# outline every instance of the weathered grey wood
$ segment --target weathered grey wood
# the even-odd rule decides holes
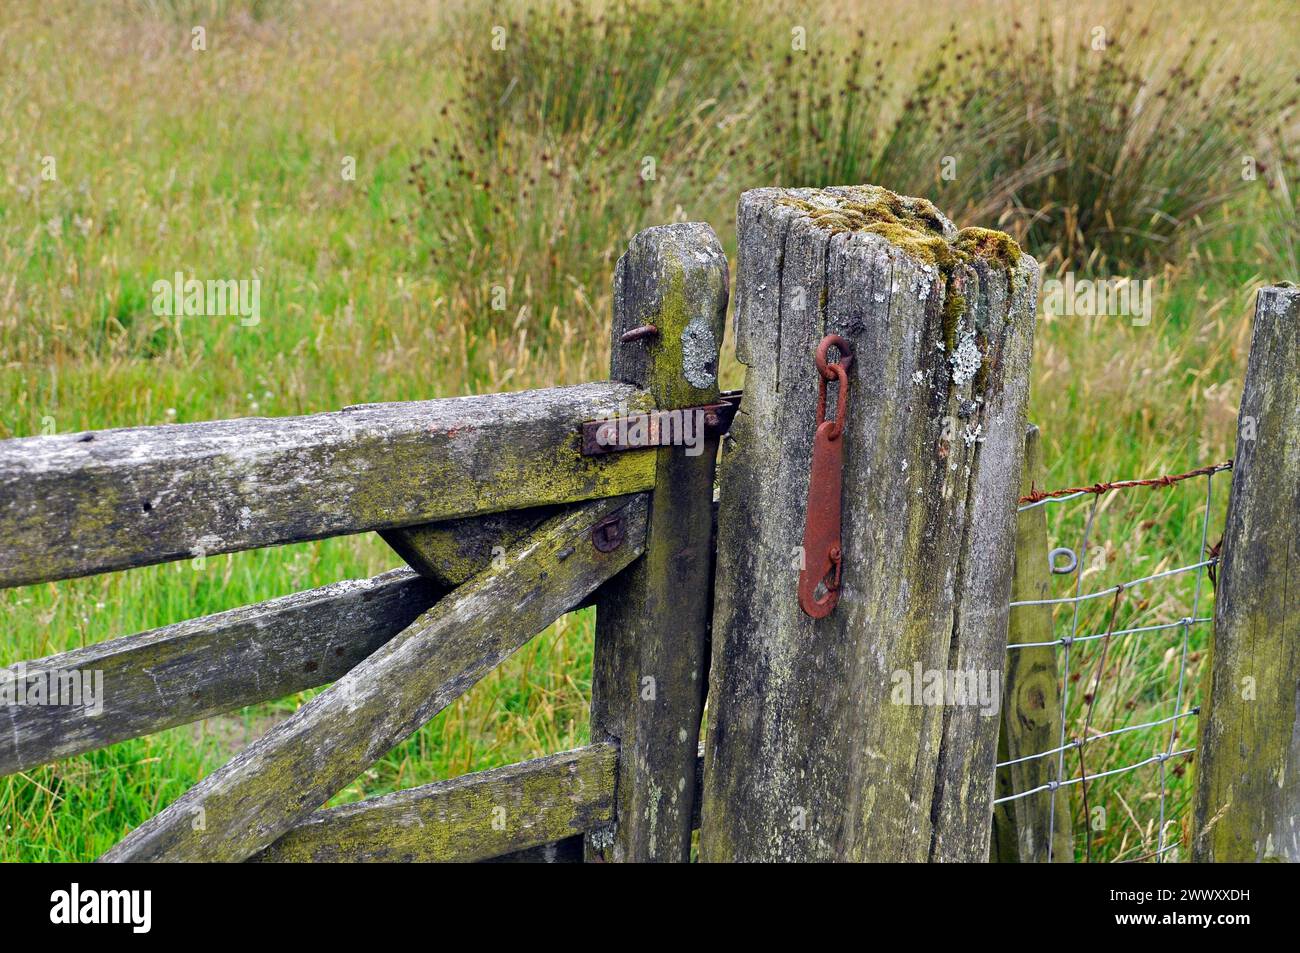
[[[242,860],[263,849],[325,802],[392,747],[421,726],[537,633],[637,557],[644,547],[647,502],[644,495],[584,502],[557,516],[510,550],[501,562],[486,569],[441,601],[380,649],[104,855],[104,860]],[[621,516],[626,534],[622,545],[608,553],[594,547],[591,530],[602,518]]]
[[[640,491],[653,485],[654,461],[641,453],[582,457],[575,437],[582,422],[609,416],[623,406],[645,406],[635,389],[624,384],[600,383],[520,393],[353,407],[340,412],[292,418],[257,418],[25,438],[0,443],[0,588],[270,545]]]
[[[422,575],[447,588],[452,588],[489,564],[495,558],[501,558],[509,547],[526,536],[558,511],[559,507],[537,507],[381,531],[380,535],[408,565]]]
[[[1031,648],[1008,650],[998,762],[1010,761],[1055,748],[1060,744],[1061,697],[1055,646],[1037,645]],[[1056,811],[1051,811],[1051,794],[1046,792],[998,805],[994,815],[994,861],[1034,863],[1049,862],[1065,863],[1074,861],[1069,788],[1058,790]],[[1018,512],[1012,601],[1044,600],[1052,597],[1046,510],[1040,506]],[[1049,755],[998,769],[998,796],[1034,789],[1056,778],[1057,758]],[[1053,641],[1052,606],[1032,605],[1011,609],[1008,645]],[[1021,496],[1045,485],[1039,430],[1031,425],[1026,432]],[[1053,829],[1055,838],[1049,853],[1048,837]]]
[[[583,831],[605,824],[612,815],[612,793],[616,748],[611,745],[596,745],[571,752],[457,778],[340,808],[316,812],[251,861],[269,862],[293,859],[326,859],[330,861],[403,860],[464,861],[473,852],[498,850],[502,844],[531,840],[541,828],[569,825]],[[484,863],[583,863],[584,836],[577,834],[479,858]],[[517,806],[518,826],[508,825],[504,831],[483,831],[482,806],[492,807]],[[703,747],[697,752],[693,784],[696,794],[691,827],[698,830],[700,795],[703,783]],[[367,842],[372,837],[384,837],[387,848]],[[400,839],[406,850],[393,850],[394,839]],[[546,816],[540,820],[533,812],[540,811]],[[382,808],[373,816],[368,808]],[[428,831],[431,822],[440,826]]]
[[[718,438],[710,437],[694,447],[668,446],[656,450],[656,488],[652,498],[645,556],[598,593],[592,700],[592,738],[620,744],[617,809],[613,828],[588,836],[589,857],[612,861],[689,861],[695,795],[694,779],[707,670],[707,640],[711,612],[713,483]],[[692,223],[650,228],[636,235],[617,265],[614,280],[611,377],[647,390],[659,411],[717,402],[717,369],[728,295],[728,263],[717,237],[707,224]],[[658,336],[622,343],[623,332],[648,324],[658,327]],[[682,433],[703,438],[703,413],[696,411]]]
[[[427,579],[399,569],[367,580],[351,580],[110,641],[9,668],[10,674],[39,679],[70,672],[102,674],[102,706],[7,706],[11,731],[0,734],[0,775],[326,684],[336,679],[407,626],[439,598],[480,571],[557,511],[554,507],[543,507],[391,531],[406,557]]]
[[[9,677],[45,678],[58,673],[102,674],[102,709],[96,714],[91,706],[6,706],[0,721],[0,776],[327,683],[341,676],[406,627],[436,602],[440,588],[403,568],[366,580],[350,580],[9,667]]]
[[[465,862],[489,859],[581,834],[612,819],[617,746],[600,744],[494,769],[313,813],[252,859],[261,862]]]
[[[740,354],[748,359],[744,402],[724,446],[701,852],[702,860],[987,860],[998,722],[996,705],[895,704],[915,670],[976,673],[996,692],[1003,667],[1038,267],[1003,236],[981,230],[957,231],[928,203],[867,188],[748,191],[740,201],[736,333]],[[845,438],[842,592],[835,613],[815,623],[800,612],[796,595],[817,391],[814,350],[825,333],[841,333],[855,347]]]
[[[1203,862],[1300,861],[1300,531],[1300,288],[1268,287],[1258,291],[1251,346],[1239,414],[1239,427],[1216,596],[1212,660],[1201,712],[1193,858]]]
[[[518,862],[541,863],[584,863],[584,841],[580,835],[562,840],[496,857],[484,862],[496,862],[507,863]],[[702,800],[703,778],[703,747],[701,744],[696,757],[694,787],[695,791],[694,806],[691,819],[692,830],[698,830],[700,823],[700,807]],[[601,855],[596,854],[592,857],[593,862],[603,862]]]

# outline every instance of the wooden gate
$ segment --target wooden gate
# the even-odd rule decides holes
[[[701,860],[986,860],[989,851],[1000,718],[976,705],[899,700],[898,671],[1004,674],[1039,266],[999,232],[956,228],[929,203],[867,187],[747,192],[740,202],[735,346],[746,371],[745,395],[719,393],[718,376],[729,285],[726,255],[707,224],[654,227],[635,236],[614,275],[611,381],[522,393],[350,407],[335,413],[64,434],[0,441],[0,588],[335,536],[378,531],[409,566],[366,580],[343,582],[10,667],[9,683],[102,672],[103,712],[75,705],[9,705],[0,740],[0,775],[311,688],[329,686],[110,850],[103,860],[689,860],[697,827]],[[1210,732],[1200,788],[1206,858],[1293,855],[1296,792],[1293,724],[1297,678],[1294,517],[1300,496],[1295,340],[1298,293],[1280,287],[1263,296],[1243,413],[1258,416],[1262,437],[1235,471],[1221,620],[1228,634],[1215,659]],[[590,746],[330,809],[322,805],[563,613],[597,606]],[[837,333],[852,349],[845,401],[833,400],[845,441],[837,610],[814,621],[797,600],[819,384],[813,354],[824,335]],[[1246,743],[1275,754],[1266,776],[1229,759]],[[1245,672],[1268,689],[1260,707],[1242,706],[1234,684]],[[1020,841],[1031,856],[1055,836],[1050,824]],[[707,757],[699,752],[706,693],[709,703]],[[723,439],[720,503],[715,503],[715,461]],[[1049,662],[1025,654],[1023,678]]]
[[[344,582],[14,666],[26,681],[87,671],[103,672],[103,712],[68,706],[9,706],[9,730],[0,731],[0,775],[320,685],[330,686],[110,850],[103,860],[476,860],[492,858],[687,860],[695,809],[711,586],[714,459],[733,405],[718,398],[717,369],[728,292],[727,259],[710,227],[684,224],[646,230],[634,238],[615,275],[612,381],[523,393],[364,406],[309,417],[237,420],[23,438],[0,444],[0,586],[15,586],[345,534],[378,531],[412,567],[361,581]],[[321,805],[561,615],[598,604],[591,746],[329,810]],[[682,423],[700,453],[677,446],[622,447],[618,427],[598,433],[590,422],[605,421],[643,423],[667,441],[660,424]]]

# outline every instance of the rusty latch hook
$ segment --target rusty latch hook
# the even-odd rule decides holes
[[[802,612],[815,619],[824,618],[832,612],[837,604],[842,575],[841,520],[843,453],[843,435],[848,406],[848,387],[847,370],[852,364],[852,346],[839,335],[827,335],[819,344],[816,354],[816,364],[820,380],[803,547],[804,561],[799,580],[798,599]],[[839,385],[835,420],[826,420],[827,384],[836,379]],[[832,346],[839,351],[839,363],[829,364],[826,356]]]

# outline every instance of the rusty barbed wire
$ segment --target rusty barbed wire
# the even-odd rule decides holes
[[[1135,487],[1168,486],[1189,479],[1201,476],[1207,476],[1232,468],[1234,462],[1230,459],[1222,463],[1203,467],[1180,474],[1143,479],[1106,482],[1101,482],[1088,486],[1064,488],[1048,492],[1037,490],[1031,482],[1031,492],[1018,500],[1018,505],[1038,503],[1042,500],[1089,493],[1098,495],[1113,490]]]

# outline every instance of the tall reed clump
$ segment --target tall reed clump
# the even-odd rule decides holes
[[[1002,225],[1022,235],[1028,247],[1052,252],[1074,266],[1145,262],[1167,257],[1204,232],[1209,215],[1243,190],[1242,161],[1257,133],[1296,103],[1294,92],[1245,75],[1218,50],[1215,38],[1201,43],[1194,35],[1175,48],[1159,50],[1150,24],[1122,21],[1110,35],[1086,31],[1073,42],[1060,42],[1042,20],[1034,32],[1013,30],[1001,43],[974,44],[966,68],[956,71],[941,108],[970,119],[970,145],[987,151],[992,160],[980,164],[967,207],[995,210]],[[1042,172],[1016,179],[1017,171],[1039,162]]]
[[[877,183],[880,176],[881,130],[887,127],[887,105],[896,84],[887,78],[891,62],[900,47],[897,39],[886,48],[859,29],[850,48],[833,49],[817,43],[811,49],[788,52],[780,59],[771,76],[772,94],[763,97],[765,119],[770,125],[770,135],[762,136],[772,150],[769,167],[783,187],[807,187]]]
[[[931,198],[964,224],[996,224],[1015,233],[1041,259],[1077,266],[1145,262],[1170,256],[1180,244],[1201,234],[1210,213],[1236,197],[1242,189],[1241,163],[1258,131],[1295,110],[1295,90],[1246,75],[1215,43],[1191,37],[1172,49],[1131,12],[1118,17],[1108,34],[1079,25],[1062,29],[1041,18],[1034,27],[1001,20],[983,36],[955,32],[920,58],[914,79],[891,87],[892,53],[859,38],[860,48],[834,58],[810,53],[772,69],[766,119],[772,131],[770,162],[789,184],[815,185],[864,180]]]
[[[609,277],[618,254],[638,227],[694,217],[714,220],[733,199],[724,140],[746,89],[736,65],[745,36],[715,3],[637,1],[597,15],[579,3],[541,5],[514,16],[473,13],[456,33],[464,38],[452,54],[462,85],[461,99],[446,106],[448,132],[422,150],[409,171],[419,197],[415,232],[428,247],[432,268],[444,278],[455,316],[489,339],[506,335],[529,339],[539,352],[548,344],[604,341]]]
[[[1260,163],[1256,173],[1265,183],[1267,196],[1262,215],[1259,244],[1268,272],[1263,276],[1266,280],[1300,282],[1300,150],[1295,143],[1288,143],[1284,130],[1280,126],[1274,130],[1266,164]]]

